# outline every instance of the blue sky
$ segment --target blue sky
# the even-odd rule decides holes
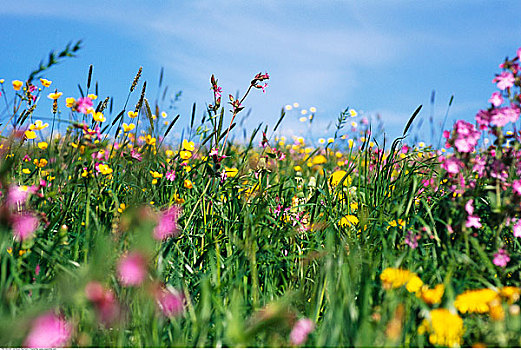
[[[521,43],[521,2],[515,1],[313,1],[309,0],[261,1],[97,1],[31,1],[19,0],[4,3],[0,8],[2,18],[0,68],[0,76],[8,81],[25,78],[52,49],[61,49],[67,42],[82,39],[84,47],[75,59],[69,59],[45,74],[65,96],[78,96],[77,83],[84,85],[89,64],[94,64],[94,79],[99,81],[100,97],[115,96],[117,110],[123,105],[128,87],[139,67],[143,65],[143,77],[150,86],[149,96],[154,97],[161,66],[165,69],[164,82],[172,92],[182,90],[182,96],[176,110],[188,122],[192,103],[198,103],[198,116],[210,101],[209,78],[214,73],[226,94],[244,91],[255,73],[267,71],[271,77],[266,94],[256,90],[244,104],[253,110],[244,125],[250,129],[262,122],[274,125],[284,105],[298,102],[302,108],[317,107],[313,136],[331,136],[334,131],[325,129],[347,105],[371,116],[380,114],[390,137],[398,137],[411,113],[421,104],[425,106],[419,118],[425,118],[421,135],[431,135],[427,119],[431,113],[430,99],[432,90],[436,91],[434,114],[436,122],[442,119],[451,95],[456,95],[448,120],[472,119],[478,110],[487,106],[487,100],[494,90],[493,77],[499,70],[498,65],[506,55],[513,56]],[[297,120],[301,115],[294,111],[287,116],[282,131],[289,135],[302,133],[307,129]]]

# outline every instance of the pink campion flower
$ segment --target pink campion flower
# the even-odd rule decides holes
[[[290,340],[293,345],[299,346],[305,343],[308,337],[308,334],[314,330],[315,324],[309,318],[305,318],[297,321],[294,326],[290,334]]]
[[[473,151],[481,135],[481,132],[475,129],[474,125],[463,120],[458,120],[454,125],[454,134],[455,138],[454,143],[455,148],[460,152],[469,153]]]
[[[477,172],[477,173],[479,177],[483,176],[485,169],[486,161],[485,157],[481,156],[478,156],[473,159],[474,165],[472,169],[473,172]]]
[[[505,72],[507,71],[503,72],[499,75],[494,78],[493,81],[497,83],[497,87],[501,90],[504,90],[513,86],[514,84],[515,79],[512,73],[510,72]]]
[[[493,262],[496,266],[505,267],[508,263],[510,260],[510,258],[507,251],[501,248],[501,249],[498,250],[498,252],[494,254],[494,257]]]
[[[165,174],[165,178],[170,181],[174,181],[176,176],[175,173],[176,172],[172,170],[170,171]]]
[[[88,109],[92,108],[93,104],[92,100],[88,97],[81,97],[83,98],[79,98],[76,103],[76,110],[80,112],[81,113],[86,114],[88,111]]]
[[[100,282],[96,281],[90,281],[85,288],[85,294],[87,299],[94,304],[98,318],[104,325],[109,325],[115,321],[119,317],[120,313],[120,307],[115,297],[114,293],[110,289],[106,289],[102,286]]]
[[[517,179],[519,180],[514,180],[512,184],[512,188],[514,193],[521,196],[521,180]]]
[[[184,311],[184,297],[182,293],[172,288],[166,287],[168,288],[158,288],[155,294],[155,298],[158,306],[162,313],[167,317],[176,317],[181,315]]]
[[[467,217],[466,226],[467,228],[471,228],[472,227],[477,228],[481,228],[482,226],[482,224],[480,222],[480,217],[474,215],[470,215]]]
[[[181,207],[174,205],[161,213],[159,219],[158,225],[154,228],[153,234],[153,238],[160,241],[173,236],[176,237],[179,233],[178,220],[181,214]]]
[[[521,220],[518,219],[513,226],[513,233],[514,237],[518,237],[517,238],[521,237]]]
[[[473,203],[473,199],[469,199],[465,205],[465,209],[468,215],[473,215],[474,211]]]
[[[453,174],[454,175],[459,173],[461,167],[461,163],[457,158],[453,157],[449,157],[441,164],[442,168],[446,170],[449,174]]]
[[[119,281],[125,286],[137,286],[141,284],[144,280],[146,276],[146,259],[141,253],[137,252],[133,252],[120,258],[117,269]]]
[[[140,162],[142,161],[142,155],[133,149],[131,151],[131,158],[135,159]]]
[[[495,107],[499,107],[503,102],[503,98],[500,92],[494,92],[491,96],[488,101],[489,102]]]
[[[56,315],[52,312],[49,312],[37,318],[33,321],[31,330],[23,343],[24,347],[35,348],[47,348],[66,347],[72,335],[72,326],[62,318]]]
[[[519,119],[520,110],[515,106],[506,107],[500,108],[495,110],[491,116],[490,123],[498,127],[502,127],[506,125],[510,122],[514,123]]]
[[[39,221],[37,217],[33,214],[27,212],[22,214],[15,214],[12,216],[11,223],[12,228],[14,237],[17,241],[23,241],[31,238],[38,227]]]
[[[481,110],[477,113],[475,118],[479,126],[480,131],[481,130],[486,130],[489,125],[492,118],[493,112],[488,110]]]

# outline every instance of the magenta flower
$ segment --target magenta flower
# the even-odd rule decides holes
[[[85,292],[87,299],[93,303],[96,309],[97,314],[99,319],[103,324],[108,325],[112,323],[117,319],[120,314],[120,307],[117,301],[116,301],[114,293],[109,289],[105,289],[98,281],[92,281],[87,284],[85,288]]]
[[[518,219],[513,226],[513,233],[514,237],[518,237],[517,238],[521,237],[521,220]]]
[[[454,175],[459,173],[461,167],[461,163],[458,159],[454,157],[451,157],[446,159],[445,160],[441,165],[443,169],[444,169],[449,173]]]
[[[70,324],[60,317],[51,312],[49,312],[37,318],[33,322],[32,327],[28,335],[24,341],[24,347],[35,348],[48,348],[65,347],[71,337],[72,330]]]
[[[80,112],[81,113],[86,114],[88,113],[88,109],[92,108],[93,104],[92,100],[88,97],[82,97],[77,100],[76,110]]]
[[[516,194],[521,196],[521,180],[514,180],[512,184],[513,192]]]
[[[315,326],[313,322],[309,318],[305,318],[297,321],[294,326],[290,334],[290,340],[292,344],[298,346],[304,344],[306,341],[309,333],[313,331]]]
[[[493,262],[496,266],[505,267],[508,263],[510,260],[510,258],[507,251],[503,249],[499,249],[497,253],[494,254],[494,257]]]
[[[467,228],[471,228],[472,227],[477,228],[481,228],[482,226],[482,224],[480,222],[480,217],[474,215],[470,215],[467,217],[466,226]]]
[[[14,238],[18,241],[22,241],[31,238],[38,227],[39,222],[37,217],[30,213],[25,213],[23,214],[14,214],[11,222]]]
[[[170,171],[165,174],[165,178],[170,181],[174,181],[176,176],[175,173],[176,172],[172,170]]]
[[[503,98],[500,92],[494,92],[488,101],[489,102],[495,107],[499,107],[503,102]]]
[[[27,197],[29,193],[28,190],[24,190],[22,187],[16,186],[10,186],[7,193],[7,205],[10,206],[22,205],[26,200]]]
[[[184,297],[181,292],[175,290],[160,288],[156,293],[156,301],[159,308],[163,314],[167,317],[175,317],[179,316],[183,313],[184,309]]]
[[[144,280],[146,276],[146,259],[141,253],[137,252],[134,252],[122,257],[119,262],[117,267],[118,273],[118,277],[122,285],[127,286],[137,286],[141,284]]]
[[[497,109],[493,113],[490,120],[490,123],[499,127],[503,127],[510,122],[514,123],[518,120],[520,112],[516,106],[511,106],[509,107],[505,107]]]
[[[460,152],[469,153],[473,151],[481,135],[481,132],[475,129],[474,125],[462,120],[458,120],[454,126],[454,133],[455,137],[454,144],[455,148]]]
[[[513,86],[515,79],[512,73],[510,72],[502,72],[502,73],[494,78],[493,81],[497,83],[497,87],[501,90],[504,90]]]
[[[142,155],[133,149],[131,151],[131,158],[135,159],[140,162],[142,161]]]
[[[468,200],[465,206],[465,209],[468,215],[473,215],[474,210],[473,203],[473,199],[469,199],[471,200]]]
[[[157,225],[154,229],[153,234],[154,239],[159,240],[163,240],[172,236],[177,236],[179,232],[178,219],[181,214],[181,208],[178,206],[173,206],[168,209],[164,211],[160,214],[159,221]]]

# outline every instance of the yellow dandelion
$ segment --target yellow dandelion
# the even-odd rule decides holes
[[[381,272],[380,278],[382,282],[385,289],[398,288],[406,284],[416,275],[408,270],[396,268],[386,268]]]
[[[423,281],[416,275],[413,275],[407,283],[406,286],[407,291],[408,291],[411,293],[415,293],[419,291],[423,285]]]
[[[336,188],[345,176],[345,178],[343,182],[343,186],[350,186],[350,185],[352,181],[351,176],[347,175],[347,171],[339,170],[330,175],[329,182],[333,188]]]
[[[192,189],[193,187],[193,185],[191,181],[187,179],[185,179],[184,182],[184,187],[188,189]]]
[[[430,289],[428,286],[424,286],[421,291],[421,297],[423,301],[429,304],[436,304],[440,303],[442,298],[444,294],[444,285],[442,284],[438,284],[434,289]]]
[[[446,309],[441,308],[430,311],[429,316],[430,320],[425,319],[418,329],[418,333],[422,334],[427,331],[429,334],[429,342],[434,345],[452,347],[459,347],[464,333],[462,318],[458,315],[453,313]]]
[[[312,164],[316,165],[323,164],[327,162],[327,158],[325,156],[321,155],[315,155],[312,160]]]
[[[498,297],[498,292],[487,288],[483,289],[473,290],[467,291],[457,296],[454,302],[454,306],[462,313],[487,313],[490,309],[488,304]]]

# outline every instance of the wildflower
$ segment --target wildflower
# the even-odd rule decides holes
[[[93,94],[89,94],[86,96],[92,100],[96,100],[98,97],[97,95]]]
[[[156,292],[155,298],[158,306],[162,313],[167,317],[176,317],[182,315],[184,308],[184,297],[182,293],[172,288],[166,287],[168,288],[159,288]]]
[[[307,339],[309,334],[314,330],[315,324],[309,318],[305,318],[297,321],[293,327],[290,336],[290,340],[293,345],[297,346],[301,345],[305,343]]]
[[[85,294],[87,299],[94,304],[98,318],[103,324],[108,325],[115,321],[120,313],[120,307],[116,300],[115,296],[112,290],[103,287],[100,282],[96,281],[90,281],[85,287]]]
[[[398,288],[402,286],[407,284],[416,274],[404,269],[394,268],[386,268],[381,272],[380,278],[382,281],[385,289]]]
[[[67,97],[69,98],[66,98],[66,106],[67,108],[71,108],[73,107],[75,103],[75,99],[71,97]]]
[[[80,113],[87,114],[90,108],[91,109],[93,105],[93,104],[92,100],[88,97],[81,97],[83,98],[79,98],[76,103],[76,110],[80,112]]]
[[[42,78],[40,78],[40,80],[41,84],[45,87],[49,87],[52,83],[52,81]]]
[[[439,284],[433,289],[431,289],[426,286],[423,287],[421,291],[421,297],[423,301],[429,304],[436,304],[440,303],[442,298],[444,294],[444,286],[443,284]]]
[[[125,133],[130,131],[134,129],[135,127],[136,126],[132,123],[128,124],[124,123],[122,124],[123,128],[123,129]]]
[[[348,176],[346,171],[341,170],[337,171],[330,175],[329,182],[333,188],[336,188],[345,176],[345,178],[343,182],[343,186],[350,186],[350,185],[352,181],[351,177],[349,175]]]
[[[56,100],[64,94],[61,92],[55,92],[53,93],[49,93],[47,97],[52,100]]]
[[[521,180],[514,180],[512,184],[513,192],[518,195],[521,196]]]
[[[467,218],[467,220],[465,226],[468,228],[474,227],[475,228],[481,228],[482,226],[482,224],[480,222],[480,217],[473,215],[469,215]]]
[[[157,145],[156,144],[156,138],[152,137],[151,135],[147,134],[145,138],[146,145],[147,144],[153,146]]]
[[[159,173],[156,171],[150,171],[150,173],[152,176],[153,177],[152,184],[157,184],[158,180],[159,179],[163,177],[163,174]]]
[[[491,289],[479,289],[477,290],[473,290],[467,291],[457,296],[454,305],[460,313],[471,313],[475,312],[480,313],[485,313],[489,311],[489,303],[498,297],[498,292]]]
[[[397,220],[393,220],[389,222],[387,229],[389,229],[391,227],[398,227],[403,228],[405,225],[405,221],[403,219],[399,219]]]
[[[423,281],[416,275],[413,275],[407,283],[406,286],[407,291],[411,293],[415,293],[419,291],[423,285]]]
[[[40,142],[39,141],[37,145],[40,149],[44,150],[48,148],[48,143],[44,141]]]
[[[441,308],[430,311],[429,316],[430,320],[425,319],[418,329],[418,333],[422,334],[427,331],[430,333],[429,338],[429,342],[434,345],[453,347],[459,347],[464,331],[462,318],[458,315],[453,313],[446,309]]]
[[[96,121],[102,123],[100,122],[105,122],[106,118],[104,117],[103,113],[99,112],[94,112],[93,115],[93,119]]]
[[[514,237],[518,237],[517,238],[521,237],[521,220],[518,219],[513,226],[513,233]]]
[[[69,340],[70,340],[72,332],[71,325],[62,318],[57,316],[53,312],[49,312],[41,316],[40,316],[33,321],[31,329],[23,344],[24,347],[35,348],[47,348],[66,347]]]
[[[181,213],[181,208],[178,206],[173,206],[168,209],[162,212],[159,218],[159,221],[157,225],[154,229],[153,234],[154,239],[159,240],[163,240],[167,238],[172,236],[176,237],[179,233],[178,220]]]
[[[165,178],[170,181],[174,181],[175,179],[175,171],[171,170],[173,171],[170,171],[165,174]]]
[[[358,114],[356,110],[352,109],[351,110],[350,108],[349,113],[351,117],[356,117]]]
[[[33,125],[32,123],[29,128],[31,130],[42,130],[48,127],[50,125],[47,123],[44,124],[41,120],[36,120]]]
[[[195,146],[194,142],[190,141],[190,142],[185,139],[184,139],[182,143],[183,150],[184,149],[188,151],[194,151],[195,147]]]
[[[97,171],[104,175],[108,175],[112,174],[113,171],[108,165],[104,164],[99,164],[95,167]]]
[[[312,164],[317,165],[326,163],[327,161],[326,157],[322,155],[316,155],[312,160]]]
[[[497,87],[501,90],[504,90],[513,86],[515,79],[512,73],[510,72],[502,72],[502,73],[494,78],[493,81],[497,83]]]
[[[349,225],[353,226],[358,224],[359,223],[359,219],[356,216],[352,215],[346,215],[340,219],[339,224],[341,227],[345,227],[348,225]]]
[[[35,139],[36,137],[36,133],[34,131],[30,130],[26,130],[24,133],[25,137],[28,139]]]
[[[187,160],[191,158],[192,154],[190,151],[188,151],[182,150],[184,151],[180,151],[179,154],[180,158],[184,160]]]
[[[502,97],[500,92],[494,92],[488,101],[489,102],[495,107],[499,107],[503,102],[503,97]]]
[[[521,293],[521,289],[518,287],[508,286],[504,286],[500,291],[500,295],[505,298],[507,298],[509,304],[511,304],[519,300]]]
[[[127,115],[131,118],[136,118],[138,116],[138,112],[134,111],[128,111]]]
[[[507,251],[506,250],[501,248],[494,255],[493,263],[497,266],[504,267],[507,265],[510,260],[510,258]]]
[[[38,227],[39,222],[37,217],[30,213],[26,213],[22,214],[17,214],[13,215],[11,224],[12,226],[13,234],[14,238],[18,241],[23,241],[31,238]]]
[[[137,252],[133,252],[129,254],[122,257],[119,261],[117,269],[118,273],[118,278],[122,285],[127,286],[137,286],[141,284],[144,280],[146,276],[146,262],[145,258],[141,253]]]
[[[122,212],[126,209],[126,205],[123,203],[122,202],[117,210],[119,213],[124,213]]]
[[[13,80],[12,82],[13,88],[14,90],[19,91],[22,87],[24,83],[21,81],[17,80]]]
[[[184,182],[184,187],[188,189],[192,189],[193,187],[193,185],[191,181],[187,179],[185,179]]]

